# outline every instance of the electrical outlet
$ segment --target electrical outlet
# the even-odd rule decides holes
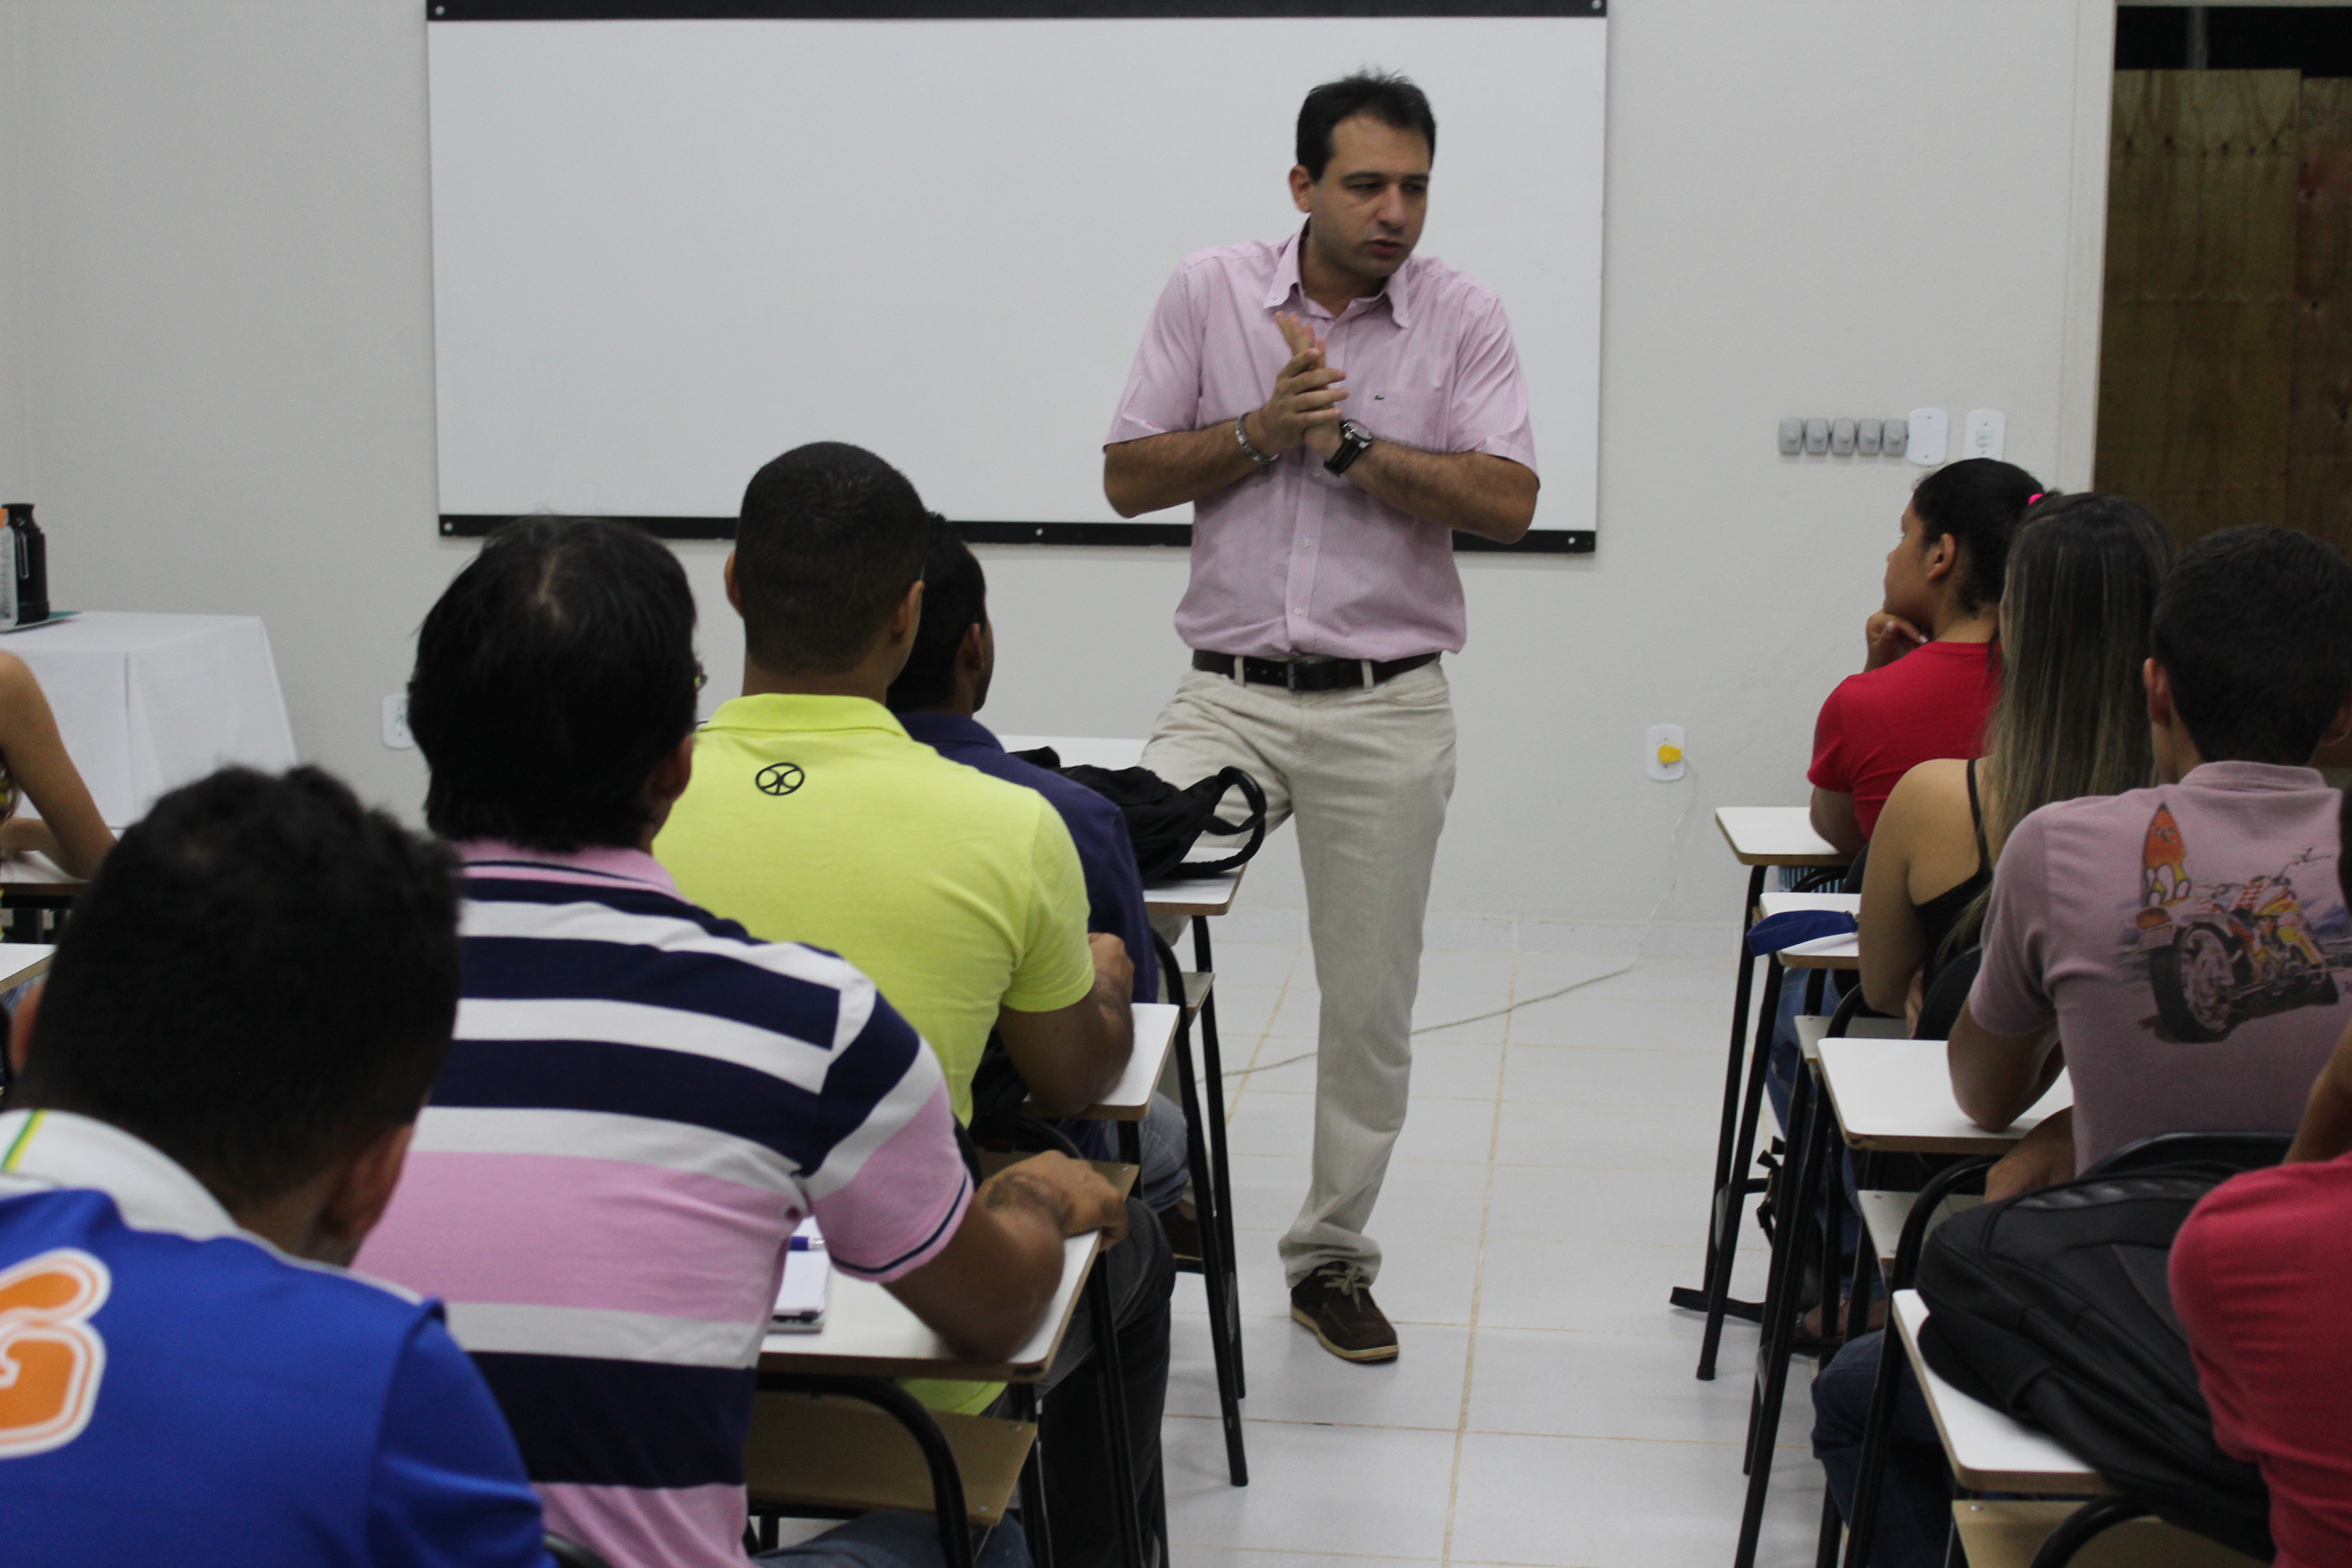
[[[407,697],[404,694],[383,697],[381,710],[383,744],[389,749],[415,749],[416,743],[409,729],[407,720]]]
[[[1685,771],[1685,732],[1682,726],[1672,724],[1652,726],[1647,732],[1645,746],[1645,771],[1651,779],[1670,782],[1682,778]]]
[[[1912,410],[1908,417],[1906,455],[1912,463],[1925,467],[1939,467],[1947,460],[1948,415],[1942,408],[1923,407]]]

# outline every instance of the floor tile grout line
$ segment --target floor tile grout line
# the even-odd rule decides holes
[[[1459,1435],[1580,1443],[1623,1443],[1721,1449],[1745,1448],[1744,1436],[1716,1438],[1576,1432],[1551,1432],[1509,1428],[1472,1427]],[[1452,1429],[1442,1426],[1244,1416],[1244,1426],[1283,1426],[1367,1432],[1444,1433]],[[1223,1417],[1212,1412],[1171,1412],[1162,1419],[1219,1425]],[[1809,1438],[1776,1441],[1775,1451],[1789,1453],[1810,1453]]]
[[[1292,943],[1290,963],[1276,991],[1276,1000],[1265,1026],[1256,1031],[1251,1044],[1248,1060],[1243,1064],[1244,1069],[1231,1093],[1225,1097],[1225,1119],[1228,1129],[1238,1111],[1243,1096],[1255,1085],[1255,1070],[1266,1040],[1270,1037],[1272,1021],[1279,1016],[1299,962],[1302,944]]]
[[[1502,1067],[1498,1065],[1493,1115],[1490,1121],[1489,1148],[1480,1205],[1479,1224],[1461,1396],[1449,1483],[1441,1563],[1451,1563],[1464,1455],[1477,1362],[1477,1328],[1482,1304],[1488,1228],[1503,1106]],[[1517,954],[1514,950],[1507,995],[1515,1002],[1517,994]]]

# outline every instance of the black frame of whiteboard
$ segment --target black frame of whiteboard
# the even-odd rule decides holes
[[[1608,0],[425,0],[428,22],[699,19],[900,20],[1307,16],[1533,16],[1606,18]],[[967,542],[977,543],[1098,546],[1188,546],[1191,525],[1163,523],[966,521],[956,525]],[[1509,546],[1466,532],[1454,534],[1455,551],[1576,555],[1596,552],[1595,530],[1534,530]],[[640,517],[625,519],[667,541],[733,539],[735,519],[706,517]],[[506,518],[494,514],[444,514],[438,521],[444,537],[480,538]]]
[[[988,544],[1189,547],[1192,536],[1190,523],[958,521],[954,526],[968,542]],[[1595,552],[1597,534],[1591,530],[1530,530],[1519,542],[1508,544],[1458,531],[1452,536],[1456,552],[1497,552],[1533,554],[1579,554]],[[725,517],[638,516],[614,519],[642,528],[657,538],[672,541],[730,541],[735,537],[737,519]],[[439,532],[447,538],[482,538],[510,518],[508,514],[443,514],[439,518]]]
[[[425,0],[429,22],[742,19],[874,20],[1224,18],[1315,16],[1505,16],[1606,17],[1608,0]]]

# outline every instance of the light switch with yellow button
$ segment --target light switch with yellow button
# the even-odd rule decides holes
[[[1652,779],[1665,782],[1679,780],[1685,775],[1685,731],[1680,725],[1664,724],[1651,727],[1647,733],[1646,747],[1646,772]]]

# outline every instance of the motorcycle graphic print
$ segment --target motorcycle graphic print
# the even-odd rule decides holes
[[[2307,1006],[2332,1006],[2339,997],[2331,958],[2321,933],[2338,938],[2347,924],[2345,907],[2334,899],[2334,867],[2309,847],[2273,874],[2257,875],[2242,881],[2197,882],[2182,831],[2168,807],[2158,806],[2145,834],[2138,910],[2125,943],[2144,963],[2156,1004],[2155,1029],[2160,1037],[2181,1043],[2220,1042],[2247,1019]],[[2315,868],[2306,877],[2325,904],[2306,907],[2292,875],[2305,865]]]

